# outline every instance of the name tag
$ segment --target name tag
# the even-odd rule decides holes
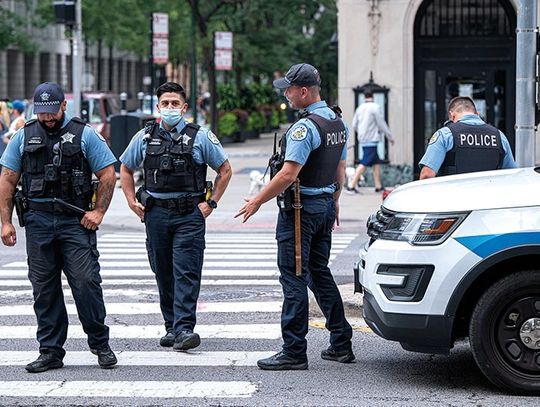
[[[42,139],[40,138],[31,138],[28,142],[28,144],[40,144],[42,143]]]
[[[150,143],[149,141],[149,145],[160,145],[162,144],[162,140],[158,139],[152,139]]]
[[[460,146],[467,147],[499,147],[498,138],[496,135],[474,134],[465,134],[461,133],[458,138]]]

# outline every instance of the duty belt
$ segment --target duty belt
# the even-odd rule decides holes
[[[60,213],[70,215],[84,215],[85,211],[82,208],[59,199],[55,199],[52,201],[40,202],[32,201],[28,200],[27,205],[28,209],[33,210],[54,213]]]
[[[161,207],[177,211],[181,215],[185,215],[194,212],[195,206],[204,201],[205,196],[202,194],[197,196],[190,195],[182,196],[177,198],[169,199],[163,199],[153,198],[152,201],[153,206]]]

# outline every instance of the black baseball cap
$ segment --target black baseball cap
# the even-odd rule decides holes
[[[289,87],[294,85],[299,86],[311,86],[320,85],[321,81],[319,72],[315,67],[309,64],[305,63],[301,63],[292,66],[288,71],[285,76],[274,81],[273,82],[273,86],[279,89],[285,89]]]
[[[46,82],[39,85],[35,88],[33,101],[34,105],[34,114],[44,113],[55,114],[60,110],[60,105],[66,99],[61,88],[57,83],[50,82]]]

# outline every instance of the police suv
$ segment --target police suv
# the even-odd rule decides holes
[[[370,217],[367,224],[369,240],[361,250],[359,260],[355,267],[355,289],[364,293],[364,318],[375,333],[389,340],[399,341],[405,350],[429,353],[448,353],[457,339],[468,337],[473,355],[481,371],[494,383],[504,389],[519,393],[540,393],[540,167],[470,173],[413,182],[396,189],[385,199],[379,211]]]

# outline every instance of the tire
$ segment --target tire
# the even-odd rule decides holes
[[[540,344],[536,345],[539,339],[521,338],[520,331],[526,321],[536,318],[540,321],[540,270],[527,270],[513,273],[494,283],[482,296],[474,308],[469,327],[469,337],[471,349],[477,364],[484,375],[497,386],[505,390],[519,394],[540,395]],[[540,336],[540,323],[534,333]],[[529,341],[529,345],[537,348],[531,350],[524,341]]]

